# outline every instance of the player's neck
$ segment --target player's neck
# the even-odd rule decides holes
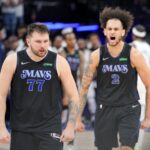
[[[73,47],[69,47],[67,46],[68,53],[73,54],[75,52],[75,48]]]
[[[31,48],[27,48],[27,54],[30,58],[31,59],[36,62],[38,62],[44,59],[46,56],[48,52],[42,57],[40,57],[36,55],[32,52],[33,51],[29,49]]]
[[[124,46],[124,42],[122,41],[120,41],[117,45],[113,46],[112,46],[108,44],[107,45],[108,50],[110,54],[114,57],[117,57],[121,52]]]

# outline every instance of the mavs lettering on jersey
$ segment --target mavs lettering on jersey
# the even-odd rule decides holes
[[[103,73],[112,72],[118,72],[126,74],[128,72],[128,68],[127,64],[113,65],[106,65],[108,64],[102,66],[102,71]]]
[[[80,63],[80,61],[78,57],[73,58],[73,57],[68,56],[67,59],[70,65],[72,71],[77,71],[78,67]]]
[[[46,80],[50,80],[51,78],[51,71],[49,70],[22,70],[21,77],[21,79],[32,78],[42,78]]]

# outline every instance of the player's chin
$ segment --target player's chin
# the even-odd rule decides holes
[[[40,57],[44,57],[46,55],[46,51],[42,52],[39,52],[38,55]]]
[[[112,41],[114,42],[109,42],[109,45],[112,46],[116,46],[117,44],[117,42],[116,42]]]

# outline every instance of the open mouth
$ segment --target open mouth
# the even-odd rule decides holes
[[[111,40],[115,40],[117,38],[113,37],[110,37]]]
[[[42,49],[38,51],[42,52],[46,52],[45,51],[44,49]]]

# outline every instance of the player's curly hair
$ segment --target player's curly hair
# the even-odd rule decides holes
[[[133,24],[134,17],[133,16],[129,11],[124,10],[119,7],[114,8],[110,7],[105,7],[101,13],[100,11],[100,23],[102,28],[105,28],[108,20],[113,19],[117,19],[121,21],[123,28],[123,30],[124,28],[127,34]]]

